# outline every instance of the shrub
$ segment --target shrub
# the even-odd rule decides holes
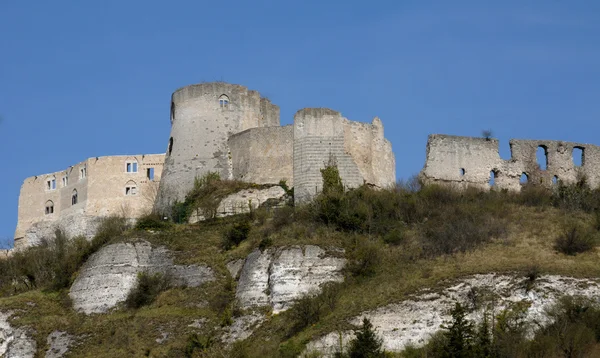
[[[238,246],[240,243],[248,238],[251,228],[251,224],[249,220],[243,220],[243,221],[236,223],[230,227],[225,234],[223,245],[224,250],[228,250],[235,246]]]
[[[323,306],[323,303],[319,296],[313,295],[305,295],[296,300],[295,304],[290,311],[291,316],[294,323],[292,329],[291,335],[301,331],[308,326],[319,321],[321,314],[321,310]]]
[[[355,248],[350,252],[346,268],[354,277],[368,277],[374,275],[380,263],[381,254],[378,246],[376,243],[365,240],[361,240],[357,244]]]
[[[569,255],[574,255],[592,250],[594,248],[597,234],[592,230],[581,225],[574,224],[570,224],[564,228],[563,233],[555,239],[554,248],[560,252]]]
[[[171,226],[169,222],[162,219],[160,215],[153,213],[142,217],[137,220],[135,228],[138,230],[162,230],[167,229]]]
[[[160,293],[169,289],[172,285],[170,276],[166,274],[158,272],[157,273],[141,272],[137,274],[137,282],[126,298],[125,303],[126,307],[134,309],[140,308],[140,307],[151,304]]]

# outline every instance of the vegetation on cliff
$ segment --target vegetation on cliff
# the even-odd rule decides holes
[[[497,191],[483,192],[475,190],[456,191],[440,186],[421,187],[415,179],[390,189],[376,189],[365,186],[347,192],[340,186],[334,168],[324,170],[324,191],[311,203],[302,207],[261,208],[246,215],[209,220],[192,225],[164,221],[154,214],[139,221],[134,228],[117,218],[109,219],[91,242],[78,238],[67,241],[59,232],[56,239],[18,253],[8,260],[0,260],[0,308],[20,313],[11,321],[13,325],[34,327],[33,334],[41,350],[46,346],[46,336],[58,328],[80,338],[72,353],[76,356],[294,357],[302,352],[307,342],[331,331],[356,329],[348,321],[364,312],[401,300],[424,287],[435,287],[442,282],[477,273],[498,272],[522,272],[536,279],[542,272],[579,277],[600,277],[600,265],[596,248],[600,226],[600,191],[589,189],[585,182],[548,189],[526,186],[520,194]],[[235,304],[235,282],[226,267],[227,262],[247,256],[253,249],[306,244],[343,248],[348,261],[344,283],[327,285],[321,294],[300,299],[292,309],[277,315],[267,314],[268,320],[256,330],[252,337],[228,347],[219,340],[234,318],[243,314]],[[139,297],[131,296],[129,303],[107,314],[86,316],[73,310],[66,293],[81,266],[90,255],[105,244],[142,239],[175,251],[177,264],[204,263],[217,272],[217,280],[200,288],[171,287],[162,277],[144,277],[138,289]],[[197,193],[188,196],[190,202],[214,208],[214,187],[224,193],[238,185],[216,178],[200,178]],[[446,335],[453,342],[468,337],[476,337],[481,328],[468,330],[469,322],[463,320],[459,327],[467,332]],[[596,329],[576,320],[572,322],[593,349],[597,346],[589,334]],[[410,356],[423,356],[429,348],[404,353]],[[558,332],[541,331],[540,343]],[[188,204],[178,204],[177,212],[189,213]],[[591,313],[597,308],[579,305]],[[468,339],[461,345],[474,346]]]

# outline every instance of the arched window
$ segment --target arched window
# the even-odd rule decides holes
[[[45,207],[45,213],[46,215],[53,214],[54,212],[54,203],[50,200],[46,202]]]
[[[137,195],[137,186],[135,182],[133,181],[129,181],[126,183],[125,190],[125,195],[128,196],[132,196]]]
[[[228,96],[224,94],[219,97],[219,104],[221,108],[228,108],[230,101]]]
[[[523,172],[520,177],[520,184],[522,185],[526,185],[529,181],[529,175],[527,173]]]
[[[72,205],[76,205],[78,202],[78,194],[76,189],[74,189],[72,193]]]

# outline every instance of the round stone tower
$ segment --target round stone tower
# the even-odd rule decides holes
[[[215,82],[187,86],[177,90],[172,95],[170,111],[171,131],[168,143],[165,161],[155,207],[159,213],[170,214],[170,209],[174,201],[183,201],[186,195],[193,187],[194,179],[210,172],[218,172],[223,180],[232,178],[232,162],[228,144],[229,136],[251,128],[273,126],[279,126],[279,107],[273,104],[266,98],[262,98],[257,91],[249,90],[243,86],[221,82]]]

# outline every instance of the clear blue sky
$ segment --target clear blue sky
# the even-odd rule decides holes
[[[406,178],[422,169],[428,133],[440,133],[477,136],[489,127],[500,140],[502,157],[508,157],[508,138],[558,139],[600,144],[600,1],[340,1],[158,1],[154,0],[52,1],[0,0],[0,151],[4,160],[0,184],[0,238],[12,238],[16,224],[19,189],[24,177],[61,170],[90,156],[164,152],[169,136],[169,104],[171,92],[182,86],[203,81],[221,80],[241,84],[260,91],[281,107],[281,123],[291,123],[294,112],[303,107],[331,107],[351,120],[368,121],[379,115],[396,154],[398,178]]]

